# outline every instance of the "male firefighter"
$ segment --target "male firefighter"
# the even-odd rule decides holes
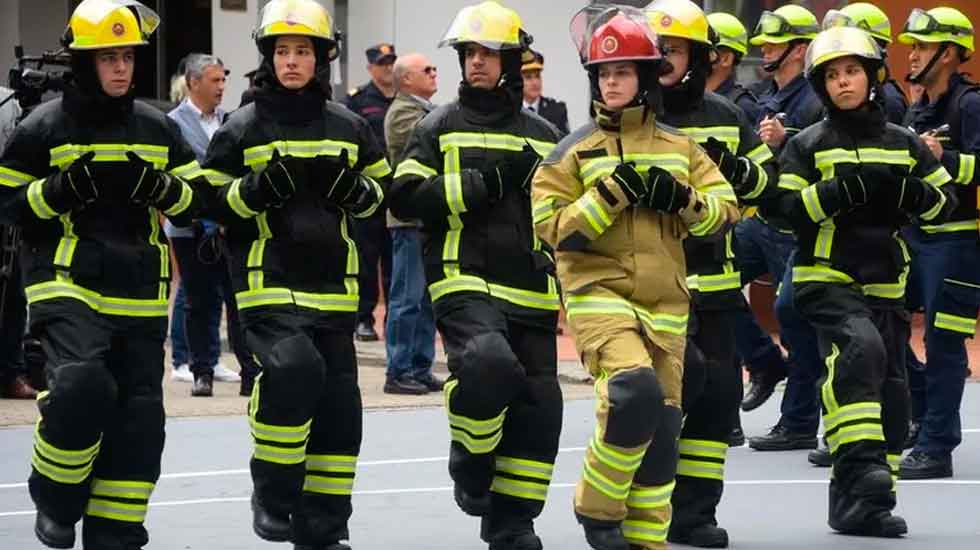
[[[62,41],[71,54],[73,79],[61,98],[38,107],[17,127],[0,162],[0,214],[5,222],[23,227],[25,287],[33,333],[40,339],[48,360],[45,369],[49,389],[38,400],[41,417],[35,433],[29,489],[37,508],[35,534],[42,543],[53,548],[73,548],[76,522],[83,518],[83,546],[90,549],[141,548],[149,541],[143,522],[159,471],[164,439],[162,388],[170,274],[169,253],[160,223],[160,213],[180,227],[191,223],[196,194],[188,180],[200,181],[201,169],[176,126],[163,113],[135,99],[133,76],[138,54],[160,22],[157,14],[134,0],[84,0],[73,12]]]
[[[710,73],[706,81],[706,89],[725,97],[740,107],[753,125],[757,125],[761,116],[761,107],[755,94],[736,80],[736,71],[742,59],[748,52],[748,32],[739,19],[729,13],[715,12],[707,16],[711,28],[714,32],[717,56],[712,64]]]
[[[438,328],[446,345],[451,375],[444,388],[452,440],[449,464],[457,504],[467,514],[482,517],[481,535],[491,550],[539,550],[543,547],[532,525],[544,506],[557,449],[562,417],[562,399],[557,377],[556,327],[559,303],[550,250],[534,235],[529,197],[531,178],[541,158],[552,150],[559,134],[553,125],[522,107],[521,58],[531,41],[517,13],[489,0],[460,10],[440,44],[456,49],[463,77],[458,99],[433,111],[418,124],[397,169],[389,206],[398,218],[421,219],[428,241],[425,251],[426,274]]]

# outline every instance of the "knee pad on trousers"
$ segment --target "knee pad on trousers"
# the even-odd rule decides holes
[[[64,424],[69,418],[71,426],[93,427],[101,432],[102,427],[118,400],[118,385],[110,372],[102,363],[88,362],[74,362],[58,365],[49,375],[50,393],[41,400],[40,410],[50,428]],[[70,437],[70,432],[63,436]]]
[[[682,388],[682,409],[688,410],[703,392],[707,378],[707,370],[709,367],[708,359],[692,339],[688,337],[685,349],[684,366]]]
[[[634,477],[636,483],[649,486],[664,485],[674,479],[676,473],[678,457],[678,440],[682,423],[682,412],[678,407],[664,406],[661,421],[657,427],[650,445]]]
[[[869,318],[858,317],[849,319],[845,323],[843,329],[850,339],[845,349],[841,351],[841,357],[839,361],[843,361],[847,365],[853,365],[862,369],[863,378],[876,373],[884,377],[887,356],[883,341],[876,326]]]
[[[654,369],[645,366],[614,373],[608,380],[607,389],[609,412],[604,438],[606,443],[622,447],[637,447],[648,443],[661,420],[664,407],[664,395],[657,379]]]
[[[526,378],[524,369],[504,336],[496,331],[475,336],[467,342],[462,354],[462,365],[457,375],[460,380],[460,388],[465,394],[464,400],[472,403],[468,409],[497,411],[513,401],[516,396],[525,392]]]
[[[268,353],[268,358],[264,365],[262,392],[275,402],[284,404],[290,402],[309,403],[315,400],[322,390],[325,378],[326,367],[323,359],[310,338],[303,334],[298,334],[284,339],[275,344]]]

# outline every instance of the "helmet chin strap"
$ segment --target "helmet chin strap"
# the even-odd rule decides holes
[[[938,60],[945,52],[949,46],[949,42],[942,42],[938,50],[932,57],[924,68],[916,74],[914,75],[910,73],[906,78],[907,81],[914,84],[921,84],[930,71],[931,71]]]
[[[788,56],[795,46],[794,42],[790,42],[790,44],[778,59],[774,61],[767,63],[763,64],[763,68],[765,72],[769,73],[773,73],[777,71]]]

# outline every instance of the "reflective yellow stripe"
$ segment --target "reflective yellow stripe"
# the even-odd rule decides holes
[[[36,449],[32,456],[32,466],[42,475],[59,483],[72,485],[76,485],[85,481],[93,470],[93,464],[89,464],[83,467],[77,468],[64,468],[50,464],[38,455]]]
[[[653,166],[657,166],[678,177],[687,178],[689,174],[689,159],[686,155],[671,153],[630,153],[620,156],[607,156],[590,159],[580,165],[578,175],[585,188],[591,187],[598,179],[612,174],[616,167],[623,162],[633,162],[638,173],[644,174]]]
[[[952,177],[943,166],[939,166],[938,168],[928,175],[923,178],[925,182],[935,186],[940,187],[948,182],[952,181]]]
[[[414,159],[407,159],[398,164],[394,176],[396,179],[406,175],[412,175],[424,178],[434,177],[438,174],[436,170],[429,167]]]
[[[305,459],[305,444],[299,447],[281,447],[259,444],[254,445],[253,457],[257,460],[287,465],[304,463]]]
[[[975,318],[958,316],[942,312],[936,312],[934,327],[968,335],[972,337],[975,333],[975,329],[977,321]]]
[[[795,266],[792,271],[792,279],[794,283],[807,282],[823,282],[841,284],[850,284],[854,282],[853,278],[842,272],[829,268],[821,266]]]
[[[93,162],[128,162],[126,152],[132,152],[139,156],[144,161],[152,163],[155,170],[164,170],[168,162],[169,148],[165,146],[145,144],[105,143],[101,144],[66,144],[50,149],[50,165],[63,169],[88,152],[95,152]]]
[[[154,299],[139,299],[108,297],[66,281],[50,281],[31,285],[25,289],[28,303],[32,304],[50,299],[69,298],[79,300],[92,309],[102,314],[138,317],[149,317],[166,316],[168,312],[168,302],[166,297]]]
[[[148,504],[131,504],[118,502],[95,498],[90,498],[86,507],[85,514],[94,517],[100,517],[117,521],[132,523],[141,523],[145,520]]]
[[[768,185],[768,173],[761,166],[757,168],[757,175],[756,184],[751,191],[743,195],[743,199],[749,200],[757,198],[764,192]]]
[[[229,175],[219,171],[211,169],[206,169],[201,171],[202,173],[212,186],[222,186],[230,183],[236,179]]]
[[[308,293],[291,290],[287,288],[277,288],[273,287],[256,290],[249,290],[236,293],[237,304],[239,309],[245,309],[254,307],[274,305],[294,305],[322,311],[354,312],[357,308],[358,296],[353,294]]]
[[[695,460],[681,457],[678,461],[676,475],[705,479],[724,480],[724,471],[725,467],[723,463]]]
[[[555,205],[556,199],[552,197],[533,205],[532,214],[533,224],[537,225],[546,221],[553,217],[556,211]]]
[[[264,284],[264,274],[262,269],[263,263],[265,246],[268,241],[268,237],[261,237],[252,242],[247,259],[248,279],[249,290],[258,290],[263,288]]]
[[[351,494],[354,486],[354,478],[340,477],[329,477],[310,475],[306,475],[304,481],[303,491],[322,494],[346,496]]]
[[[712,127],[691,127],[677,128],[683,133],[689,136],[696,142],[703,145],[712,137],[724,143],[729,151],[734,154],[738,151],[740,142],[740,136],[739,127],[735,126],[716,126]]]
[[[43,194],[43,187],[45,180],[35,180],[29,184],[27,192],[28,202],[32,210],[39,219],[46,220],[58,216],[58,214],[45,200]]]
[[[384,200],[385,195],[383,190],[376,180],[372,178],[365,178],[374,191],[375,198],[371,203],[367,209],[353,213],[354,217],[358,219],[363,219],[372,216],[377,210]],[[342,211],[345,216],[347,211]]]
[[[94,478],[92,482],[91,491],[91,495],[114,498],[122,498],[136,500],[149,500],[155,487],[155,483],[139,481],[109,480]]]
[[[902,454],[890,454],[890,453],[886,455],[886,459],[888,463],[890,471],[893,473],[897,473],[899,471],[902,458]]]
[[[307,471],[315,471],[333,473],[356,473],[357,456],[347,455],[334,455],[330,454],[324,455],[315,455],[311,454],[306,456],[306,467]]]
[[[708,440],[694,439],[683,439],[678,439],[679,453],[694,456],[700,456],[720,459],[724,461],[727,455],[728,444],[721,442]]]
[[[686,334],[688,315],[675,315],[663,313],[652,313],[639,306],[620,298],[584,296],[566,296],[566,316],[570,319],[578,315],[626,315],[637,318],[653,331],[658,331],[681,335]]]
[[[176,204],[170,208],[164,211],[164,214],[168,216],[175,216],[185,211],[190,206],[193,197],[193,193],[190,186],[182,180],[177,179],[181,186],[181,192],[180,197]]]
[[[153,208],[147,209],[147,218],[149,233],[147,241],[150,247],[154,247],[158,250],[159,266],[160,266],[158,274],[161,282],[161,289],[159,293],[158,298],[162,300],[167,300],[168,298],[166,281],[170,279],[169,265],[170,259],[169,250],[169,246],[160,242],[160,238],[161,226],[159,220],[159,212]]]
[[[937,201],[931,208],[919,216],[923,221],[930,221],[937,217],[947,202],[946,195],[941,192],[937,194]]]
[[[774,158],[772,151],[764,142],[754,149],[753,149],[744,156],[754,163],[760,165]]]
[[[834,433],[826,436],[828,447],[832,454],[837,453],[841,445],[849,444],[859,441],[885,441],[883,431],[880,423],[862,423],[843,427],[838,430]]]
[[[702,292],[715,292],[738,289],[742,288],[740,272],[732,272],[713,275],[706,275],[696,274],[687,276],[687,285],[689,290],[698,290]]]
[[[507,409],[506,406],[500,414],[492,418],[483,420],[470,418],[453,413],[450,407],[451,395],[453,391],[459,384],[458,378],[446,383],[445,389],[445,402],[448,419],[451,426],[461,428],[475,435],[489,435],[501,429],[502,429],[506,416]]]
[[[831,344],[831,354],[825,359],[828,375],[821,388],[821,393],[824,405],[830,413],[839,409],[839,407],[833,387],[833,382],[836,372],[836,361],[840,354],[840,350],[836,344]]]
[[[19,187],[30,184],[30,183],[38,178],[26,173],[17,171],[10,168],[0,166],[0,185],[8,187]]]
[[[362,175],[372,179],[378,179],[383,178],[391,174],[392,172],[391,168],[386,159],[383,157],[371,165],[364,168],[361,172]]]
[[[234,180],[230,185],[227,194],[227,201],[232,210],[242,218],[250,218],[256,216],[259,212],[253,210],[246,204],[241,196],[241,185],[243,180],[239,178]]]
[[[907,149],[891,150],[876,148],[858,148],[856,151],[838,148],[813,153],[815,166],[821,173],[823,179],[829,179],[835,177],[836,165],[841,164],[874,163],[907,166],[911,168],[916,162]]]
[[[668,524],[656,522],[627,519],[623,521],[621,528],[623,535],[628,541],[633,542],[640,541],[661,543],[666,541],[668,528]]]
[[[836,230],[836,225],[833,218],[825,218],[820,224],[817,233],[817,237],[814,244],[814,256],[820,259],[829,260],[831,257],[833,242]]]
[[[525,307],[535,309],[558,311],[560,308],[560,300],[556,290],[553,288],[548,292],[543,293],[516,288],[490,283],[488,286],[490,295],[496,298],[502,299],[511,303]]]
[[[959,155],[958,171],[954,183],[967,185],[973,181],[975,174],[976,159],[975,155],[961,152]]]
[[[803,178],[794,174],[788,173],[782,173],[779,175],[778,188],[793,191],[800,191],[806,188],[810,185],[810,182]]]
[[[631,474],[637,470],[642,462],[645,453],[645,449],[635,453],[629,453],[614,449],[604,443],[597,428],[595,433],[590,442],[590,449],[595,456],[595,458],[609,468],[625,473]]]
[[[731,186],[727,181],[722,181],[720,182],[716,182],[700,187],[699,190],[703,193],[711,195],[723,200],[726,200],[730,202],[737,202],[738,199]]]
[[[923,231],[928,234],[946,233],[953,232],[964,231],[977,232],[980,227],[977,219],[967,220],[950,222],[938,225],[924,225],[920,226]]]
[[[182,179],[193,179],[197,177],[205,175],[205,172],[201,168],[197,160],[194,160],[183,165],[170,169],[170,174]]]
[[[463,275],[449,277],[431,284],[428,288],[433,302],[450,293],[466,291],[489,293],[489,289],[485,280],[475,276]]]
[[[583,214],[596,236],[602,235],[612,223],[612,221],[599,202],[594,199],[589,193],[583,195],[574,203]]]
[[[47,442],[40,433],[40,420],[36,423],[34,442],[36,449],[41,452],[44,458],[48,459],[67,466],[81,466],[90,463],[97,455],[99,451],[101,443],[101,436],[95,444],[87,448],[78,450],[69,450],[59,448]]]
[[[517,151],[523,150],[525,146],[530,146],[540,157],[546,157],[554,148],[556,144],[511,134],[507,134],[459,132],[453,132],[440,135],[439,140],[440,151],[445,152],[453,148],[472,148]]]
[[[523,477],[539,479],[547,482],[551,479],[554,467],[552,463],[543,462],[519,458],[503,456],[495,456],[495,467],[496,471],[517,475]]]
[[[704,195],[705,202],[705,206],[702,220],[689,227],[690,234],[694,236],[703,236],[708,234],[715,230],[722,215],[719,199],[712,195]]]
[[[675,481],[672,481],[666,485],[646,488],[640,488],[634,485],[631,489],[626,504],[628,508],[645,509],[664,507],[670,504],[672,495],[675,485]]]
[[[800,192],[804,206],[809,217],[815,223],[819,223],[828,217],[822,206],[817,190],[817,186],[809,186]]]
[[[494,476],[490,490],[496,493],[529,500],[544,501],[546,500],[548,489],[548,483],[536,483],[531,481],[517,480],[498,476]]]
[[[258,439],[283,443],[301,443],[307,440],[310,434],[311,420],[301,425],[295,426],[288,426],[267,424],[259,421],[255,417],[250,417],[249,420],[252,436]]]
[[[842,406],[823,416],[825,430],[829,432],[844,423],[859,420],[873,420],[880,421],[881,417],[881,407],[880,403],[872,402],[859,402]]]
[[[629,492],[631,483],[630,481],[620,484],[609,479],[593,468],[586,459],[584,464],[583,475],[583,480],[601,493],[616,501],[623,501],[627,499]]]
[[[343,150],[347,149],[349,166],[353,167],[357,163],[359,147],[356,143],[344,141],[326,140],[279,140],[262,145],[254,146],[244,150],[243,154],[244,164],[250,167],[267,163],[272,157],[275,150],[279,151],[280,155],[304,158],[311,158],[322,156],[338,157]]]

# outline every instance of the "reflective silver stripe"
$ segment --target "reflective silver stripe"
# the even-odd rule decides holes
[[[100,517],[120,521],[134,523],[142,523],[145,519],[147,508],[147,504],[129,504],[116,502],[102,499],[90,498],[86,507],[85,514],[89,516]]]
[[[325,477],[321,476],[307,475],[304,481],[303,491],[325,494],[342,495],[351,495],[354,484],[354,478]]]
[[[92,482],[91,494],[99,496],[131,499],[138,500],[149,500],[156,485],[150,482],[134,481],[108,480],[95,478]]]

